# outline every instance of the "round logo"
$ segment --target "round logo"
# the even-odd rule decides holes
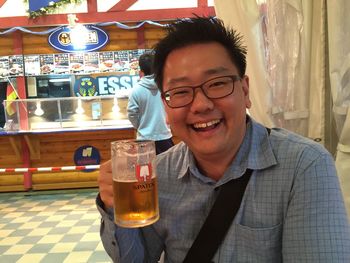
[[[91,96],[95,96],[98,94],[96,86],[96,80],[93,78],[88,76],[84,76],[76,80],[74,88],[74,91],[77,97],[78,96],[84,97]]]

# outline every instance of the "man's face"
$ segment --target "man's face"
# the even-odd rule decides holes
[[[240,81],[236,81],[235,84],[234,92],[226,97],[218,99],[208,99],[200,89],[196,89],[193,102],[185,107],[177,108],[171,108],[165,104],[168,121],[175,135],[177,136],[187,144],[197,158],[220,158],[220,156],[231,157],[233,158],[243,139],[246,128],[246,108],[250,108],[250,104],[248,89],[249,85],[247,75]],[[192,45],[172,51],[168,56],[164,65],[163,84],[163,92],[181,86],[197,86],[210,79],[217,77],[231,75],[238,75],[237,69],[230,59],[229,55],[223,46],[215,42],[203,44],[196,44]]]

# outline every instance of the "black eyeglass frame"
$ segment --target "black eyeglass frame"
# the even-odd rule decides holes
[[[195,95],[195,89],[200,88],[205,96],[209,99],[220,99],[226,97],[230,95],[234,92],[235,85],[234,85],[236,81],[241,81],[242,79],[240,76],[236,75],[224,75],[226,76],[221,76],[210,79],[206,81],[199,85],[195,86],[187,86],[177,87],[169,90],[165,92],[161,92],[161,95],[163,99],[170,108],[179,108],[184,107],[192,103],[194,99]],[[207,83],[216,79],[224,78],[227,77],[228,77],[232,79],[232,88],[231,92],[223,96],[217,97],[212,97],[208,96],[203,88],[203,86]],[[170,102],[167,98],[167,94],[172,91],[179,89],[183,89],[184,88],[192,88],[193,91],[192,96],[192,100],[185,104],[180,106],[172,106],[168,103]]]

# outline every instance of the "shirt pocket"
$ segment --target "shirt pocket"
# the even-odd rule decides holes
[[[282,262],[282,256],[281,251],[282,243],[281,245],[282,233],[282,223],[271,227],[258,228],[254,228],[236,224],[235,227],[234,243],[235,245],[234,258],[237,259],[233,262],[258,262],[260,263],[267,262],[271,263]]]

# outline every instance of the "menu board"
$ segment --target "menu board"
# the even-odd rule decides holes
[[[116,71],[128,71],[129,69],[129,52],[126,50],[122,51],[115,51],[114,54],[115,67]]]
[[[8,56],[1,56],[0,59],[0,78],[8,77],[9,75],[9,60]]]
[[[70,73],[82,73],[84,70],[84,54],[82,53],[72,53],[70,54],[69,55],[69,60],[70,64],[69,65],[70,69]]]
[[[99,54],[96,52],[93,52],[89,53],[85,53],[84,56],[84,72],[86,73],[99,72]]]
[[[133,75],[137,74],[139,71],[139,65],[138,60],[141,54],[144,53],[144,50],[129,50],[129,62],[130,74]]]
[[[28,75],[37,75],[41,74],[40,63],[39,55],[31,55],[29,56],[25,56],[24,59],[25,74]]]
[[[11,76],[19,76],[23,75],[23,56],[21,55],[12,55],[14,56],[9,56],[9,72]]]
[[[45,54],[43,55],[39,55],[40,61],[40,73],[43,74],[50,74],[54,72],[54,58],[53,54]]]
[[[70,72],[69,65],[69,54],[63,53],[59,53],[61,54],[54,54],[54,73],[57,74],[66,74]]]
[[[139,71],[139,66],[138,62],[140,55],[147,51],[144,49],[140,49],[136,50],[111,51],[99,52],[75,53],[42,54],[38,55],[27,55],[23,57],[22,55],[8,56],[0,56],[0,79],[9,76],[19,76],[23,75],[24,68],[26,76],[31,76],[53,74],[71,74],[107,72],[124,72],[130,75],[136,75]]]
[[[99,55],[99,69],[101,72],[105,72],[114,71],[114,56],[113,52],[100,52]]]

